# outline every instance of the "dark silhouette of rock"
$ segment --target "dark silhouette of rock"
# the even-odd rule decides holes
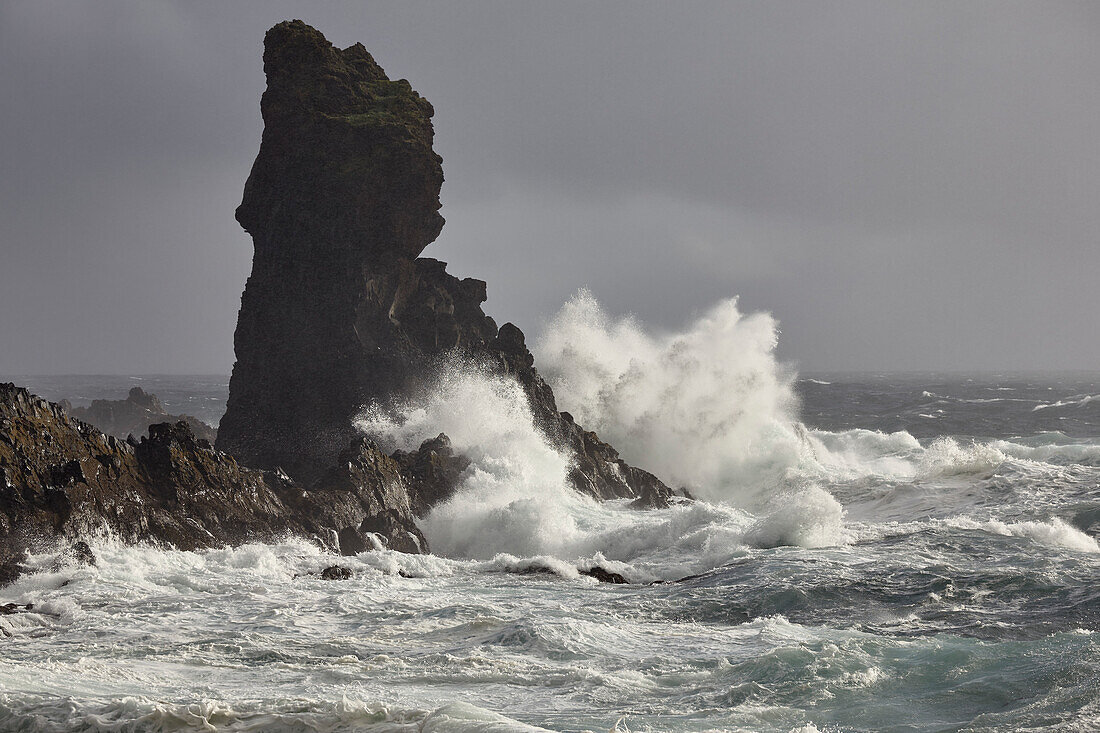
[[[319,577],[324,580],[344,580],[351,579],[354,574],[350,569],[337,565],[333,565],[324,569]]]
[[[187,423],[151,425],[147,439],[122,441],[66,414],[60,407],[11,384],[0,384],[0,581],[11,582],[21,570],[20,553],[27,548],[45,550],[60,541],[75,542],[64,554],[70,561],[94,564],[95,557],[83,539],[106,529],[125,542],[157,541],[188,550],[274,539],[289,534],[315,538],[335,550],[335,535],[347,527],[360,528],[370,519],[372,532],[381,533],[392,548],[410,552],[427,551],[427,544],[415,525],[407,494],[409,482],[396,461],[362,438],[346,451],[347,463],[313,486],[297,483],[282,474],[250,469],[195,437]]]
[[[359,502],[352,507],[340,506],[318,508],[328,525],[341,528],[356,527],[360,533],[372,532],[381,536],[383,542],[390,548],[404,552],[418,553],[427,551],[427,541],[413,522],[410,502],[411,482],[402,472],[400,464],[394,459],[386,455],[370,439],[359,436],[341,453],[335,466],[327,471],[316,483],[316,488],[338,495],[354,494]]]
[[[82,540],[78,540],[60,553],[58,555],[54,563],[54,568],[59,569],[66,566],[93,567],[97,565],[97,560],[91,548],[88,543]]]
[[[600,566],[595,566],[589,569],[581,569],[580,574],[597,579],[600,583],[621,584],[627,584],[629,581],[621,574],[609,571]]]
[[[341,554],[345,556],[353,556],[374,548],[365,536],[361,533],[357,527],[346,527],[338,532],[338,543]]]
[[[471,462],[465,457],[454,453],[449,438],[442,433],[435,438],[423,442],[416,452],[397,451],[391,455],[402,467],[403,471],[413,482],[415,489],[411,494],[413,512],[418,516],[424,516],[431,507],[451,497],[457,487],[463,473]]]
[[[653,475],[627,465],[611,447],[558,411],[552,391],[536,370],[522,332],[513,324],[498,325],[480,308],[487,295],[484,281],[451,277],[444,262],[417,256],[437,237],[444,223],[440,214],[441,159],[433,150],[432,106],[404,80],[391,81],[361,44],[337,50],[314,28],[296,20],[277,24],[265,37],[264,66],[268,84],[260,105],[266,129],[236,217],[254,240],[253,270],[244,291],[235,337],[236,356],[227,411],[220,424],[217,446],[253,467],[283,468],[300,482],[324,476],[355,436],[353,418],[367,404],[415,394],[439,367],[461,360],[516,377],[527,394],[538,427],[555,443],[577,457],[570,479],[579,491],[601,498],[632,498],[646,506],[662,505],[673,492]],[[419,481],[411,495],[413,508],[420,514],[452,492],[460,463],[441,448],[421,452],[412,468]],[[403,466],[415,459],[401,455]]]
[[[172,415],[167,412],[156,395],[147,393],[140,387],[134,386],[125,400],[95,400],[87,407],[74,407],[64,399],[60,404],[69,414],[94,426],[105,433],[123,439],[130,435],[141,436],[146,434],[151,424],[169,422],[173,423],[182,421],[188,423],[196,437],[214,443],[217,432],[214,428],[194,417],[186,414]]]

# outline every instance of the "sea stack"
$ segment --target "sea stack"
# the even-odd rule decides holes
[[[579,490],[600,497],[635,497],[648,506],[665,502],[672,492],[651,474],[624,464],[613,449],[557,410],[551,389],[538,375],[520,329],[509,323],[499,328],[481,309],[487,290],[484,281],[449,276],[443,262],[418,256],[439,234],[444,222],[439,212],[443,159],[433,151],[432,106],[404,80],[392,81],[361,44],[338,50],[318,31],[298,20],[276,24],[265,37],[264,68],[268,85],[261,102],[265,132],[235,217],[255,241],[253,268],[245,288],[235,336],[236,357],[227,411],[219,427],[217,446],[253,467],[285,470],[298,480],[311,481],[323,475],[356,438],[353,419],[366,404],[412,394],[442,361],[466,357],[516,377],[525,390],[540,428],[554,441],[577,456],[571,480]]]

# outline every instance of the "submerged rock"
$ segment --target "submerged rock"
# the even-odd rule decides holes
[[[522,332],[511,323],[499,327],[482,309],[487,287],[483,281],[449,275],[443,262],[418,256],[438,235],[444,222],[440,214],[441,158],[433,150],[432,106],[404,80],[392,81],[361,44],[338,50],[318,31],[298,20],[276,24],[265,37],[264,66],[268,84],[260,105],[265,125],[261,145],[235,216],[255,242],[253,268],[243,294],[235,338],[236,357],[227,410],[219,429],[217,446],[256,468],[284,467],[297,481],[313,481],[325,475],[356,436],[352,419],[367,404],[415,394],[437,368],[459,358],[517,378],[526,393],[539,429],[556,445],[576,456],[570,479],[579,491],[601,498],[633,498],[644,506],[662,505],[673,492],[651,474],[623,463],[614,449],[558,411],[552,391],[538,373]],[[397,456],[418,478],[412,494],[412,506],[419,515],[453,491],[460,462],[441,448],[422,448],[417,457]]]
[[[150,425],[160,423],[186,422],[198,438],[214,442],[218,433],[215,429],[195,417],[186,414],[174,415],[167,412],[156,395],[147,393],[140,387],[134,386],[124,400],[93,400],[89,407],[74,407],[65,400],[60,403],[70,415],[93,425],[105,433],[124,439],[129,435],[141,436],[146,434]]]
[[[320,575],[321,579],[326,580],[344,580],[351,579],[354,574],[351,570],[345,567],[337,565],[333,565],[324,569]]]
[[[599,566],[595,566],[591,568],[579,570],[581,574],[589,577],[593,577],[601,583],[620,584],[627,584],[630,582],[622,575],[605,569]]]

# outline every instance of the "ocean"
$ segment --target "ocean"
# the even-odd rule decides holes
[[[442,375],[432,394],[402,405],[366,406],[359,427],[399,448],[443,430],[474,461],[460,493],[423,522],[435,555],[413,556],[382,550],[338,558],[301,539],[201,552],[123,546],[106,537],[92,539],[98,566],[49,570],[50,555],[31,558],[44,570],[0,590],[0,602],[34,603],[37,612],[0,618],[0,730],[9,731],[899,731],[1094,731],[1100,721],[1100,374],[796,374],[774,360],[774,322],[723,303],[677,334],[656,335],[630,319],[614,320],[579,296],[553,321],[534,351],[562,406],[616,445],[628,460],[690,490],[699,499],[647,512],[577,496],[562,484],[569,459],[540,440],[515,385],[462,363]],[[166,408],[216,422],[226,400],[228,379],[222,376],[24,377],[8,377],[51,399],[122,398],[134,383],[160,396]],[[600,584],[577,571],[595,564],[626,576],[629,585]],[[322,581],[315,573],[335,563],[356,571],[349,581]]]

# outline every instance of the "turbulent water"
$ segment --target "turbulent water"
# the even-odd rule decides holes
[[[734,301],[722,302],[677,333],[655,334],[633,320],[609,318],[586,292],[568,302],[537,342],[536,357],[564,408],[619,448],[625,457],[700,499],[651,512],[587,500],[565,486],[570,458],[541,440],[517,385],[460,362],[444,372],[430,392],[402,405],[366,405],[358,426],[396,448],[445,432],[473,460],[458,494],[422,523],[436,555],[412,556],[379,550],[339,559],[302,540],[197,553],[93,542],[99,566],[43,571],[0,591],[0,602],[34,603],[38,612],[0,617],[0,730],[468,731],[812,731],[1097,730],[1100,719],[1100,375],[796,375],[774,362],[775,324],[767,315],[742,315]],[[160,395],[167,409],[216,421],[227,391],[222,378],[18,378],[49,398],[121,398],[134,383]],[[627,577],[632,585],[601,585],[577,572],[596,564]],[[312,574],[338,561],[357,572],[351,581],[324,581]],[[45,569],[54,559],[46,554],[32,558]]]

